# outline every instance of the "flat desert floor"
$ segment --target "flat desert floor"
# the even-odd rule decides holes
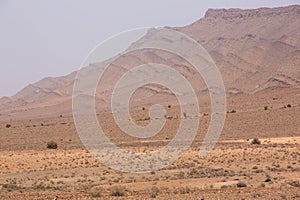
[[[300,102],[299,89],[270,90],[252,95],[237,94],[228,99],[228,114],[223,132],[215,148],[203,159],[198,158],[198,154],[203,136],[207,129],[210,118],[209,107],[204,105],[199,116],[188,116],[199,118],[200,122],[199,132],[192,146],[175,163],[161,170],[149,173],[139,174],[124,173],[108,168],[95,159],[83,146],[76,132],[73,118],[65,116],[46,119],[25,120],[19,121],[12,120],[0,123],[0,199],[154,199],[296,199],[300,199]],[[176,132],[180,119],[177,106],[172,106],[168,109],[167,122],[162,132],[152,138],[144,139],[134,139],[121,132],[114,124],[111,114],[99,114],[99,120],[111,141],[123,148],[136,152],[143,152],[157,149],[168,143]],[[131,113],[137,124],[145,125],[149,122],[147,109],[138,108]],[[55,141],[58,145],[58,149],[46,149],[49,141]],[[258,138],[261,144],[252,144],[253,138]]]

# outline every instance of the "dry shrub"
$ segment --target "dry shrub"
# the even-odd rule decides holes
[[[251,144],[258,145],[262,144],[261,143],[261,142],[258,138],[254,138],[251,142]]]
[[[51,141],[47,143],[47,148],[50,149],[57,149],[58,148],[58,144],[56,142],[52,141]]]

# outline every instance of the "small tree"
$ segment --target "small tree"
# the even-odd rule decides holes
[[[10,128],[12,126],[10,124],[6,124],[6,128]]]

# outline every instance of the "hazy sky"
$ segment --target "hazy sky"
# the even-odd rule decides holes
[[[228,8],[232,7],[245,8],[270,7],[282,6],[294,4],[300,4],[300,0],[185,0],[100,0],[25,0],[0,0],[0,96],[11,96],[30,83],[33,83],[47,76],[62,76],[78,69],[82,61],[93,47],[108,37],[125,30],[140,27],[165,26],[182,26],[187,25],[201,18],[208,8]]]

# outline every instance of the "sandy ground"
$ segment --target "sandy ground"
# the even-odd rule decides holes
[[[158,171],[144,174],[123,173],[104,166],[85,150],[76,132],[73,119],[69,117],[4,122],[0,123],[0,199],[150,199],[154,198],[161,199],[300,199],[300,193],[300,126],[300,97],[293,95],[282,95],[280,99],[273,100],[274,96],[270,92],[266,97],[265,93],[255,97],[253,104],[244,104],[243,101],[250,100],[254,97],[234,96],[229,99],[229,111],[237,110],[233,113],[228,113],[226,123],[220,139],[214,149],[203,159],[199,159],[198,154],[204,133],[206,132],[210,117],[209,109],[205,107],[199,115],[200,125],[199,133],[190,149],[171,165]],[[144,139],[134,139],[125,134],[115,126],[111,114],[105,114],[99,115],[99,120],[112,141],[122,148],[137,152],[151,151],[160,148],[171,140],[178,127],[179,120],[177,107],[173,106],[167,110],[169,118],[163,131],[152,138]],[[148,111],[140,109],[132,112],[133,117],[139,125],[146,125],[150,121],[146,120]],[[46,148],[49,141],[56,141],[59,149],[51,150]],[[254,138],[258,138],[261,144],[250,144]],[[269,106],[269,110],[264,110],[265,105]],[[289,103],[292,107],[286,107]],[[8,129],[7,124],[11,125]]]
[[[269,138],[259,145],[254,145],[247,141],[234,143],[230,141],[223,141],[204,159],[200,159],[196,148],[191,149],[172,165],[156,172],[141,174],[122,173],[108,168],[100,163],[87,152],[79,149],[69,150],[42,150],[38,152],[34,150],[10,151],[2,151],[0,155],[1,162],[0,169],[1,173],[0,180],[2,186],[0,198],[3,199],[51,199],[90,199],[98,197],[106,199],[117,198],[116,195],[120,195],[127,199],[147,199],[153,197],[160,199],[170,198],[175,199],[221,199],[225,198],[232,199],[253,199],[257,198],[272,199],[298,199],[300,195],[299,189],[300,173],[299,147],[300,137],[289,137],[287,138]],[[246,187],[237,186],[244,183]]]

